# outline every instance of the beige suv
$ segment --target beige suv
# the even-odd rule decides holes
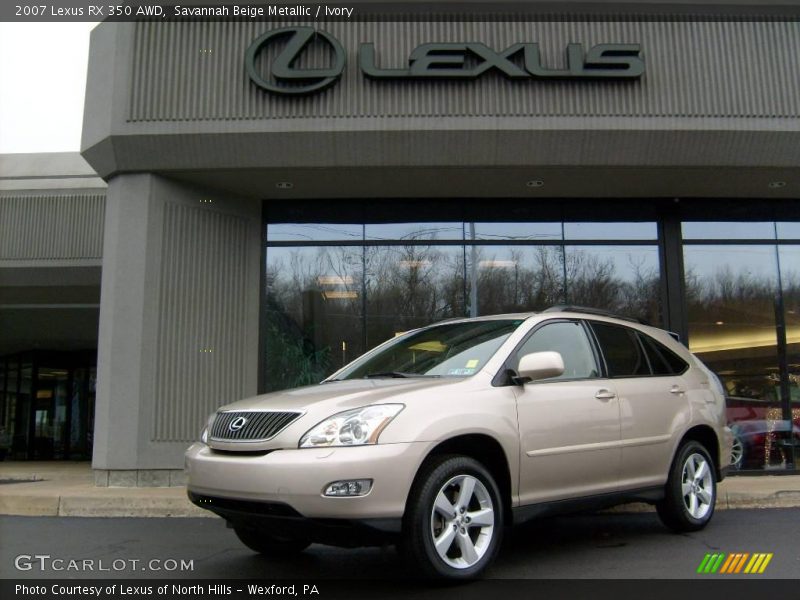
[[[497,555],[504,527],[543,515],[635,501],[653,502],[664,525],[678,532],[702,529],[713,516],[717,483],[728,469],[732,437],[725,423],[724,391],[717,377],[667,332],[591,309],[556,307],[540,313],[453,320],[418,329],[389,340],[316,385],[259,396],[220,408],[186,456],[189,496],[194,503],[223,516],[246,546],[267,555],[301,551],[313,542],[349,547],[394,542],[422,573],[436,577],[463,578],[479,575]]]

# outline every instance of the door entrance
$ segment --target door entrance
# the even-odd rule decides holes
[[[64,352],[51,352],[37,350],[0,357],[0,455],[15,460],[87,460],[91,458],[96,376],[96,351]]]

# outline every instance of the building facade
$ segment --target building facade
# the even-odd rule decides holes
[[[179,483],[183,452],[218,405],[264,391],[312,383],[399,331],[451,317],[540,309],[556,304],[586,305],[630,314],[677,332],[722,378],[731,396],[729,412],[740,442],[742,472],[794,470],[800,417],[800,26],[797,16],[760,12],[755,3],[663,4],[598,3],[593,12],[502,14],[434,20],[380,18],[319,23],[247,21],[103,23],[92,32],[82,155],[106,183],[92,461],[98,485]]]

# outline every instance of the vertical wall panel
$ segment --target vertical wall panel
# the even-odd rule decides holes
[[[164,208],[162,257],[160,271],[159,321],[156,349],[155,413],[152,441],[192,441],[198,436],[197,425],[220,405],[243,397],[246,391],[245,346],[245,311],[247,307],[247,222],[244,218],[206,209],[168,202]]]
[[[531,116],[726,117],[795,118],[800,112],[796,73],[800,70],[800,22],[740,21],[710,21],[516,22],[329,22],[321,27],[341,41],[347,52],[347,65],[341,81],[326,91],[305,97],[278,97],[258,88],[247,79],[243,55],[251,42],[274,25],[256,22],[136,23],[133,57],[133,72],[129,122],[336,117],[483,116]],[[539,42],[546,66],[562,67],[568,42],[581,42],[587,47],[600,43],[641,43],[647,67],[645,76],[637,81],[510,81],[496,73],[488,73],[474,81],[369,81],[359,72],[356,56],[360,42],[375,42],[379,66],[403,68],[412,49],[422,42],[481,41],[498,51],[520,42]],[[325,62],[322,46],[299,56],[298,67]],[[263,62],[270,61],[268,49]]]
[[[105,199],[105,194],[72,194],[68,195],[37,195],[0,197],[0,260],[28,260],[97,259],[102,257]]]

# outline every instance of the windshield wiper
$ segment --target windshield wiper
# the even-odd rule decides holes
[[[367,379],[372,378],[405,378],[419,376],[414,374],[397,371],[390,371],[386,372],[381,372],[369,373],[363,377]]]

